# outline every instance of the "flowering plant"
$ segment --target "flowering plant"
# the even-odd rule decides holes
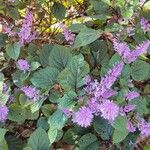
[[[113,1],[107,0],[64,0],[60,1],[56,0],[39,0],[35,1],[23,0],[0,0],[0,87],[0,149],[28,150],[72,149],[79,150],[88,149],[97,150],[101,149],[114,150],[118,149],[129,150],[137,149],[142,146],[142,150],[148,147],[147,142],[150,136],[149,100],[150,96],[150,29],[149,7],[150,3],[146,1],[132,0],[128,1],[120,0]]]

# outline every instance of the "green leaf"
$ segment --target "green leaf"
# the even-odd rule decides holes
[[[67,120],[67,118],[62,111],[63,110],[57,110],[49,117],[48,122],[50,124],[50,128],[54,127],[59,130],[60,130],[64,127],[65,123]]]
[[[6,129],[2,128],[0,128],[0,142],[4,140],[5,132],[6,134]]]
[[[52,111],[51,104],[46,104],[42,106],[41,109],[42,113],[47,117],[49,117],[51,115]]]
[[[49,146],[50,142],[49,141],[48,136],[45,130],[41,128],[39,128],[35,130],[31,135],[29,139],[28,144],[32,149],[33,150],[49,150]]]
[[[24,122],[26,118],[26,111],[24,107],[23,109],[23,107],[18,105],[15,103],[13,104],[11,104],[9,108],[9,112],[8,119],[12,121],[20,122]]]
[[[51,87],[55,82],[55,80],[59,72],[57,69],[51,67],[47,67],[43,69],[41,69],[39,70],[34,73],[31,79],[32,84],[37,87],[43,88],[44,89],[51,88]]]
[[[0,105],[5,105],[7,103],[9,96],[10,95],[4,94],[4,93],[0,91]],[[0,88],[1,88],[1,87],[0,86]]]
[[[52,8],[52,12],[55,18],[56,18],[60,20],[61,20],[65,17],[66,11],[65,7],[63,7],[65,6],[57,2],[54,2],[54,4]]]
[[[50,53],[53,48],[53,46],[48,44],[45,44],[42,49],[39,57],[40,57],[40,61],[42,65],[43,67],[44,65],[44,67],[49,65],[49,59]]]
[[[10,58],[15,59],[13,60],[17,60],[20,54],[20,44],[19,43],[15,43],[13,44],[8,44],[6,47],[6,52]]]
[[[49,65],[52,67],[56,68],[61,71],[62,70],[66,67],[68,63],[72,56],[69,49],[63,46],[59,45],[55,45],[52,50],[50,54],[49,61]]]
[[[73,48],[78,48],[82,46],[84,46],[93,42],[101,36],[102,31],[98,30],[91,29],[87,28],[83,29],[76,37],[75,42]]]
[[[2,33],[0,33],[0,48],[4,46],[5,44],[7,39],[7,35],[6,35]]]
[[[39,62],[35,61],[32,61],[31,64],[31,70],[34,71],[35,70],[41,66]]]
[[[84,62],[84,57],[81,55],[77,55],[73,57],[72,57],[66,68],[60,73],[58,77],[58,81],[61,85],[62,87],[65,91],[69,91],[70,90],[75,91],[79,88],[84,85],[84,78],[89,72],[89,66],[85,60]]]
[[[131,75],[133,79],[137,81],[141,81],[147,79],[149,75],[150,69],[150,65],[144,61],[140,60],[133,62],[132,66],[131,67]]]
[[[50,141],[50,145],[51,144],[56,140],[58,132],[58,129],[54,127],[50,127],[50,129],[48,131],[48,136]]]
[[[7,7],[7,12],[9,16],[15,20],[17,20],[21,17],[20,16],[18,9],[15,7]]]
[[[90,133],[89,133],[87,134],[86,134],[80,138],[80,139],[78,143],[78,147],[74,150],[98,150],[99,148],[99,144],[98,140],[96,136]]]
[[[32,150],[32,148],[30,147],[26,147],[22,150]]]
[[[149,111],[147,107],[148,104],[146,98],[139,97],[139,98],[133,100],[128,103],[132,104],[137,106],[136,107],[137,112],[141,114],[142,115],[150,113],[149,112]]]
[[[128,134],[128,131],[126,127],[127,125],[127,118],[120,116],[118,116],[115,121],[113,125],[113,126],[115,129],[113,135],[113,143],[119,143],[125,139]]]
[[[59,109],[64,108],[73,108],[76,103],[76,101],[74,100],[76,97],[77,96],[75,92],[71,91],[69,91],[69,92],[65,94],[62,98],[58,99],[58,107]]]
[[[37,127],[39,128],[40,127],[44,129],[44,130],[48,130],[49,129],[49,125],[47,121],[47,118],[43,117],[40,117],[37,122]]]
[[[33,113],[34,113],[40,109],[45,99],[44,97],[36,101],[30,105],[31,111]]]
[[[76,142],[78,138],[79,140],[80,135],[78,133],[75,128],[71,128],[69,129],[65,132],[65,133],[63,137],[63,141],[68,144],[74,145],[75,144],[75,140]]]
[[[112,126],[108,123],[108,121],[102,118],[99,117],[95,119],[93,125],[94,125],[94,129],[100,136],[103,140],[109,140],[111,135],[112,135],[113,131],[113,130]]]
[[[6,139],[8,146],[9,150],[22,150],[23,148],[23,141],[21,139],[14,137],[16,136],[9,135],[5,137],[7,138]]]
[[[0,142],[0,150],[9,150],[8,147],[6,140],[4,140]]]

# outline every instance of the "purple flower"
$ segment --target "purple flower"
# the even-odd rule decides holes
[[[29,71],[30,67],[30,66],[27,61],[28,60],[20,59],[17,61],[17,64],[18,68],[22,71]]]
[[[118,54],[124,58],[126,60],[128,60],[128,56],[130,55],[130,49],[127,44],[128,43],[119,43],[116,39],[113,44],[114,45],[114,49],[117,53],[118,51]]]
[[[3,105],[0,105],[0,122],[5,122],[7,118],[8,114],[8,110],[7,106]]]
[[[88,107],[92,112],[93,113],[96,115],[98,115],[100,111],[100,105],[101,104],[97,103],[97,100],[93,98],[92,98],[88,101],[87,105]]]
[[[111,89],[103,93],[102,97],[107,99],[113,96],[117,95],[117,92]]]
[[[130,101],[140,96],[140,94],[139,93],[135,91],[131,91],[131,92],[126,93],[124,97],[126,97],[124,98]]]
[[[135,33],[134,32],[135,28],[133,27],[128,27],[127,30],[127,32],[129,36],[133,36]]]
[[[98,91],[100,95],[101,95],[108,91],[117,79],[121,74],[121,73],[123,69],[124,65],[125,64],[121,61],[117,63],[112,67],[114,68],[110,69],[105,77],[102,77],[100,84],[100,88],[99,86],[97,90],[96,88],[97,93]]]
[[[114,103],[111,101],[108,100],[106,101],[100,105],[101,117],[102,117],[110,122],[114,121],[115,119],[119,114],[119,109],[118,105]]]
[[[133,62],[142,54],[146,52],[150,45],[150,40],[148,40],[137,46],[136,46],[135,50],[131,51],[126,43],[120,43],[116,41],[118,40],[114,40],[114,48],[116,52],[118,52],[119,55],[122,56],[123,60],[127,63],[129,63]]]
[[[7,33],[8,36],[11,37],[15,36],[16,34],[13,30],[12,32],[12,27],[5,26],[4,28],[4,32]]]
[[[130,132],[135,132],[136,130],[136,128],[131,121],[128,120],[127,125],[127,130]]]
[[[40,91],[35,88],[36,87],[29,86],[25,86],[21,88],[21,92],[22,90],[26,96],[31,100],[35,101],[35,100],[39,99],[40,95]]]
[[[22,26],[19,33],[18,34],[18,35],[20,39],[20,44],[23,45],[28,42],[29,42],[35,38],[35,34],[32,30],[33,16],[33,15],[32,11],[27,11],[25,18],[24,18]]]
[[[137,46],[136,46],[135,50],[131,52],[129,57],[128,58],[128,59],[130,63],[135,61],[141,54],[146,53],[146,52],[150,45],[150,40],[148,40],[144,42]]]
[[[144,137],[149,137],[150,135],[150,123],[148,123],[144,120],[141,120],[141,121],[138,126],[139,126],[139,130],[141,131],[141,136]]]
[[[86,107],[83,107],[78,110],[80,111],[75,112],[73,115],[72,121],[75,123],[76,123],[82,127],[86,127],[85,128],[89,126],[90,126],[91,123],[94,116],[93,115],[90,109]]]
[[[150,31],[150,24],[148,20],[146,20],[143,16],[140,22],[141,28],[143,29],[144,33],[148,31],[149,29]]]
[[[130,105],[130,104],[126,106],[124,106],[123,110],[126,114],[127,113],[134,110],[136,106],[134,105]]]
[[[63,30],[63,34],[67,42],[69,42],[69,44],[73,44],[73,43],[75,39],[75,34],[74,34],[69,30],[67,28],[61,21],[59,24],[59,27]]]
[[[66,108],[62,108],[63,113],[68,117],[71,117],[72,116],[72,112],[68,109]]]
[[[6,91],[7,93],[8,87],[6,83],[3,83],[3,87],[2,91],[5,95]]]

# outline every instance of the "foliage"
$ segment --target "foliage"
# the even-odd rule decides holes
[[[132,0],[128,1],[122,0],[51,0],[39,0],[35,1],[27,0],[0,0],[0,134],[0,150],[39,150],[62,149],[89,150],[108,149],[135,149],[139,145],[137,139],[142,139],[142,148],[146,150],[150,148],[143,141],[150,136],[149,100],[150,88],[150,14],[150,2],[139,0]],[[24,60],[21,64],[18,60]]]

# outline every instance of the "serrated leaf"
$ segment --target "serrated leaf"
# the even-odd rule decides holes
[[[34,73],[31,79],[32,84],[37,87],[43,88],[44,89],[51,88],[51,87],[55,82],[55,80],[59,72],[56,68],[49,67],[45,67],[47,68],[41,69],[39,70]]]
[[[133,79],[137,81],[141,81],[147,79],[149,75],[150,69],[150,65],[147,63],[141,60],[140,60],[133,62],[133,63],[131,67],[131,75]]]
[[[98,140],[96,136],[90,133],[83,135],[80,139],[78,143],[78,147],[74,150],[98,150],[99,148],[99,144]]]
[[[49,61],[49,65],[52,67],[56,68],[61,71],[62,70],[66,67],[68,63],[72,56],[69,49],[63,46],[59,45],[55,45],[52,50],[50,54]]]
[[[103,140],[109,140],[112,133],[113,133],[113,129],[111,125],[112,124],[109,124],[107,120],[103,119],[104,118],[97,117],[94,122],[93,125],[94,125],[94,129],[100,136]]]
[[[45,130],[41,128],[39,128],[35,130],[31,135],[28,141],[28,145],[33,149],[31,150],[48,150],[49,149],[49,145],[50,143],[48,137],[48,136]]]
[[[81,55],[77,55],[73,57],[72,57],[66,68],[60,73],[58,77],[58,81],[61,85],[62,87],[65,91],[69,91],[70,90],[75,91],[79,88],[84,85],[84,78],[89,72],[89,65],[84,61],[84,57]]]
[[[6,47],[6,52],[10,58],[15,59],[13,60],[17,60],[19,56],[20,52],[20,44],[19,43],[16,43],[12,44],[8,44]]]
[[[82,30],[76,37],[75,42],[73,46],[73,48],[78,48],[82,46],[84,46],[93,42],[100,37],[102,32],[99,30],[97,30],[86,28]]]
[[[65,16],[66,10],[64,6],[64,5],[61,4],[57,2],[54,2],[54,4],[52,8],[52,12],[55,18],[60,19],[58,20],[62,20]]]

